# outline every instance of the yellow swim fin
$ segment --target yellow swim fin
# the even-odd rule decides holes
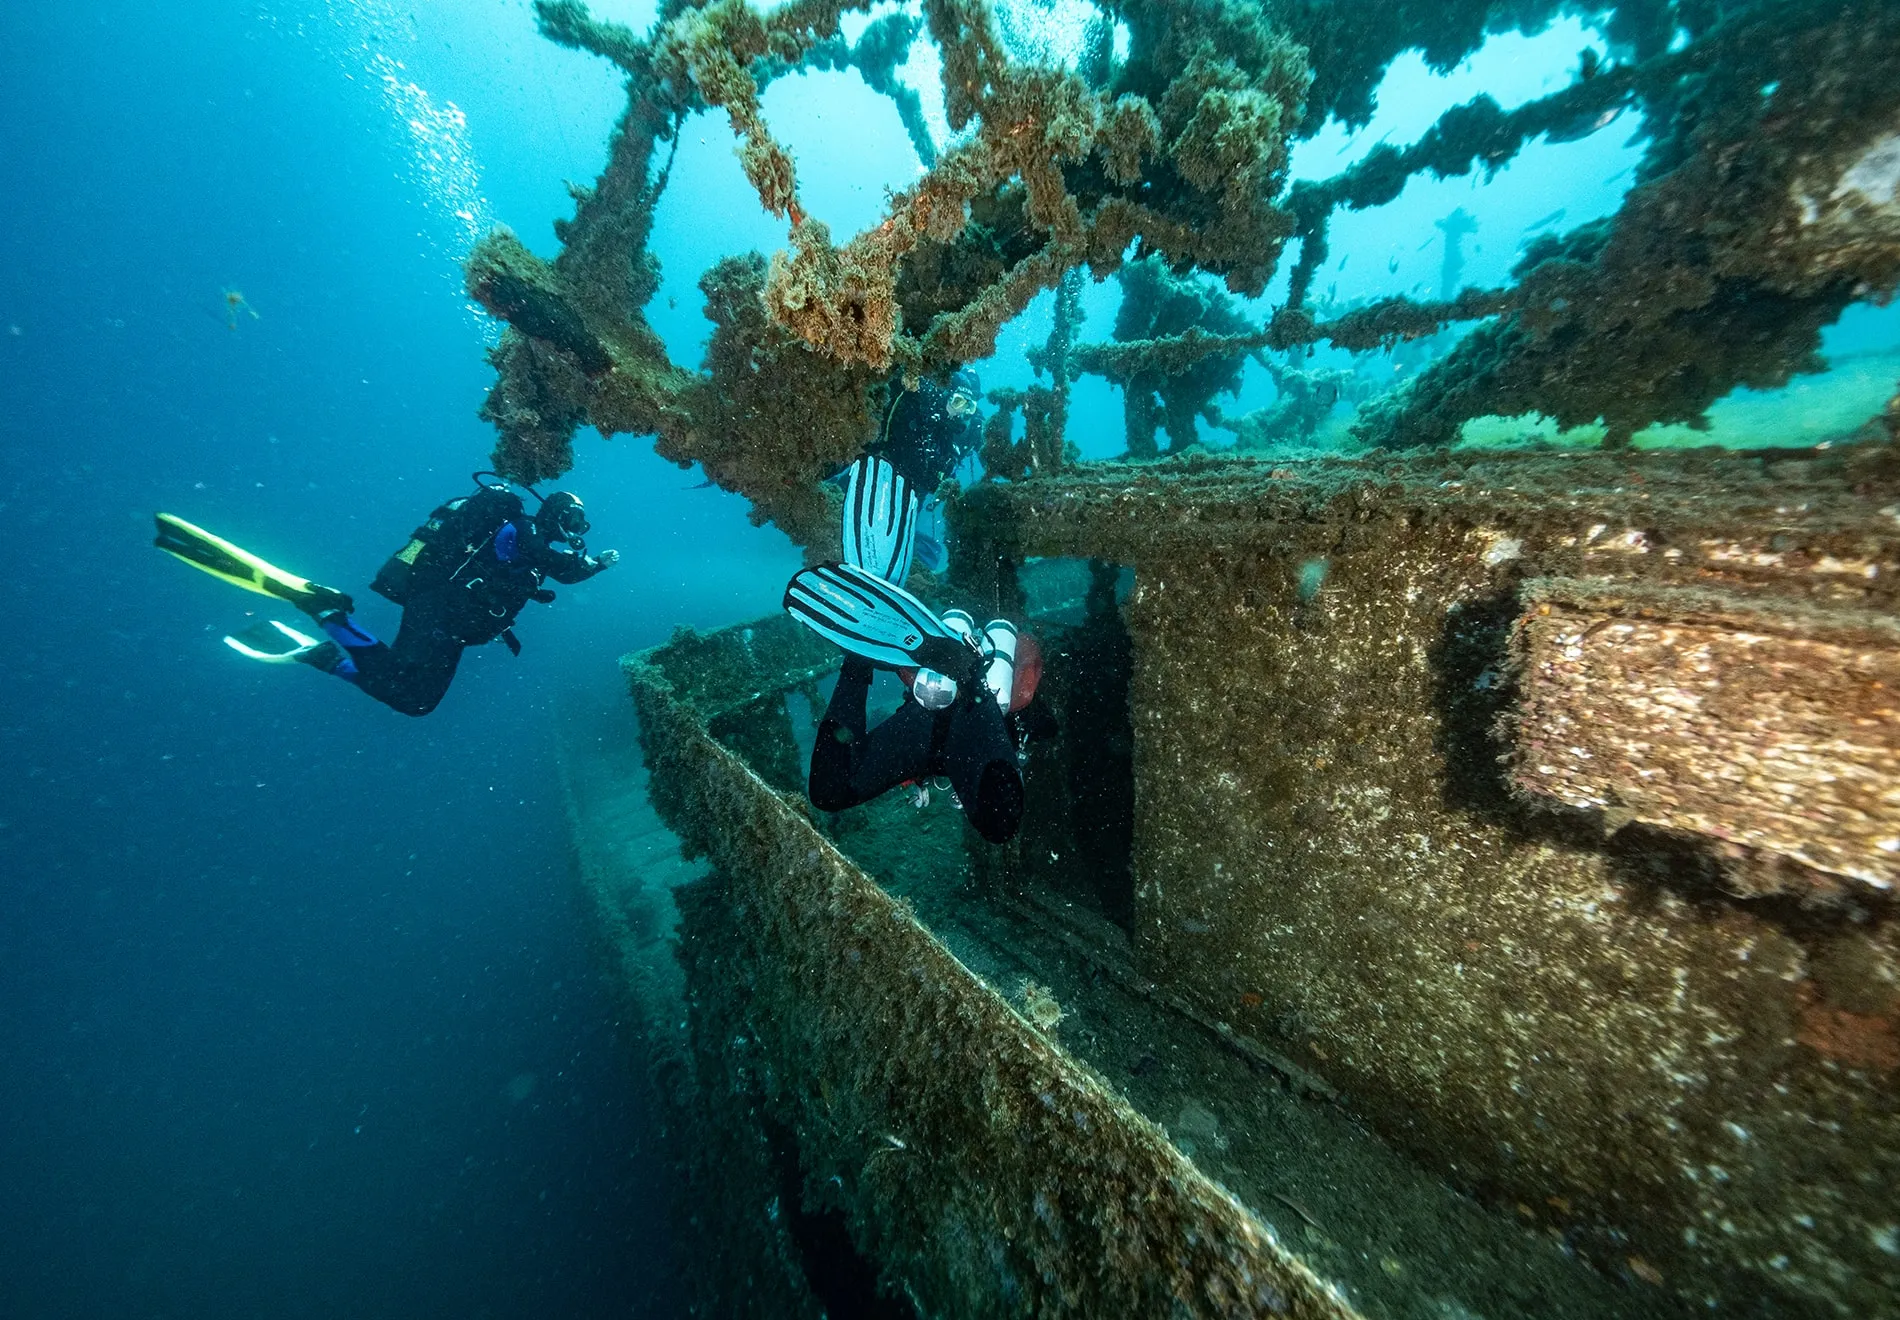
[[[285,571],[215,535],[177,517],[163,512],[156,514],[157,532],[155,546],[192,566],[242,588],[289,602],[300,610],[313,616],[331,610],[353,611],[352,600],[347,594]]]

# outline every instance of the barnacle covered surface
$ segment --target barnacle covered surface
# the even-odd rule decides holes
[[[963,597],[1009,609],[1031,557],[1084,556],[1133,570],[1125,606],[1133,816],[1129,922],[1136,975],[1319,1080],[1388,1139],[1481,1200],[1541,1226],[1638,1291],[1644,1315],[1707,1305],[1746,1316],[1892,1315],[1900,1282],[1891,1193],[1900,1143],[1900,933],[1886,864],[1900,819],[1891,773],[1851,763],[1900,754],[1891,682],[1900,470],[1885,445],[1820,452],[1392,456],[1283,465],[1195,455],[1170,465],[1099,464],[1036,483],[985,485],[957,507]],[[1557,739],[1511,635],[1557,621],[1563,581],[1588,588],[1684,639],[1661,661],[1587,618],[1562,645],[1593,660],[1560,748],[1504,766],[1501,753]],[[1590,773],[1639,783],[1653,799],[1689,784],[1654,770],[1668,756],[1724,789],[1720,803],[1671,808],[1599,791],[1579,810],[1554,810],[1548,766],[1595,753]],[[1020,892],[1084,893],[1071,841],[1050,829],[999,867]],[[1086,809],[1076,789],[1048,777],[1031,781],[1047,817]],[[1691,738],[1628,712],[1645,701],[1702,724]],[[1833,646],[1810,683],[1780,673]],[[1076,686],[1099,690],[1107,673],[1077,663]]]
[[[1233,1196],[1198,1172],[1156,1127],[1043,1035],[1063,1014],[1046,989],[1024,1019],[826,837],[766,776],[775,758],[762,749],[785,720],[781,687],[831,663],[828,649],[783,617],[705,637],[684,630],[671,644],[626,659],[657,811],[716,872],[681,896],[684,991],[668,1001],[687,1020],[694,1083],[675,1098],[699,1143],[694,1170],[706,1180],[708,1216],[732,1215],[732,1232],[712,1218],[694,1236],[713,1257],[692,1279],[708,1314],[815,1315],[819,1308],[778,1275],[798,1275],[800,1221],[831,1216],[889,1300],[845,1315],[1289,1317],[1352,1320],[1358,1313]],[[592,897],[609,912],[622,908],[590,875]],[[634,991],[649,1007],[666,988]],[[773,1190],[774,1161],[790,1166]]]

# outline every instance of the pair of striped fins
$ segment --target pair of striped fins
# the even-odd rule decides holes
[[[867,455],[852,466],[848,478],[842,530],[843,562],[802,569],[788,584],[782,604],[794,618],[848,652],[891,667],[941,667],[958,653],[944,645],[967,649],[970,642],[900,584],[909,576],[915,544],[920,500],[910,484],[884,459]]]

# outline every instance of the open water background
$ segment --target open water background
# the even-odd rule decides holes
[[[0,15],[0,523],[9,568],[0,712],[0,1316],[576,1316],[674,1313],[659,1258],[665,1195],[653,1118],[635,1108],[637,1054],[589,962],[574,893],[552,748],[620,701],[614,658],[686,624],[714,625],[770,612],[797,555],[778,533],[749,527],[743,504],[654,459],[645,441],[583,439],[571,485],[588,499],[595,548],[621,548],[623,566],[523,619],[524,656],[472,651],[447,702],[426,721],[405,720],[314,674],[249,665],[217,642],[263,603],[150,551],[151,512],[169,509],[358,597],[369,625],[393,630],[396,611],[365,591],[382,556],[486,459],[484,326],[461,299],[458,262],[473,234],[502,221],[547,255],[566,180],[592,180],[623,97],[610,67],[538,39],[523,0],[102,3],[9,6]],[[1391,209],[1336,225],[1333,248],[1358,259],[1321,277],[1339,298],[1434,285],[1442,262],[1431,222],[1461,204],[1480,218],[1466,278],[1497,281],[1530,228],[1560,206],[1567,226],[1614,208],[1638,150],[1615,130],[1525,159],[1492,182],[1419,180]],[[842,235],[867,225],[917,167],[892,110],[849,73],[786,79],[768,93],[767,113],[798,154],[807,203]],[[682,362],[698,359],[698,275],[716,255],[783,243],[740,179],[723,120],[690,123],[655,230],[667,280],[651,312]],[[1561,31],[1537,42],[1502,38],[1450,79],[1401,61],[1375,124],[1353,136],[1330,128],[1295,158],[1307,175],[1331,174],[1385,135],[1408,141],[1441,109],[1489,86],[1510,104],[1560,84],[1583,36]],[[1120,450],[1120,399],[1100,381],[1082,383],[1073,435],[1091,456]],[[1021,348],[1046,334],[1046,297],[1006,338],[985,383],[1025,383]],[[1849,347],[1892,343],[1892,318],[1862,317],[1840,333]],[[1108,333],[1113,284],[1088,290],[1089,337]],[[1241,408],[1272,397],[1263,372],[1251,367]],[[227,328],[225,288],[256,309]],[[646,26],[641,5],[597,5]]]

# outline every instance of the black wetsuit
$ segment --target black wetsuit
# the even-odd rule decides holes
[[[809,794],[814,806],[831,813],[862,804],[903,783],[947,775],[972,826],[990,843],[1005,843],[1020,827],[1025,796],[1012,723],[973,672],[961,681],[958,699],[942,711],[927,710],[908,695],[900,709],[873,730],[867,730],[867,700],[874,672],[870,661],[847,655],[816,737],[810,769]]]
[[[327,633],[345,649],[356,669],[350,680],[369,695],[401,713],[416,716],[430,714],[450,688],[464,648],[500,639],[518,652],[510,625],[528,600],[552,601],[553,593],[542,588],[544,578],[570,585],[594,576],[606,566],[599,559],[554,547],[528,516],[517,513],[445,577],[409,586],[395,642],[386,645],[348,622],[324,625]],[[505,550],[513,542],[507,561],[497,551],[498,540]],[[502,530],[511,524],[515,530],[511,538]]]
[[[888,461],[922,496],[930,497],[966,456],[981,445],[981,428],[974,414],[959,418],[948,411],[952,391],[926,379],[914,390],[904,391],[894,403],[882,436],[867,451]],[[891,389],[902,389],[901,381],[893,379]]]

